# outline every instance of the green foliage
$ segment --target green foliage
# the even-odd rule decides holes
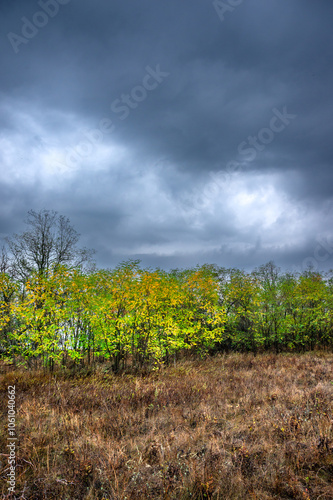
[[[276,351],[312,349],[317,346],[332,346],[333,308],[333,272],[324,276],[318,273],[284,274],[271,262],[249,273],[236,269],[225,269],[210,265],[198,266],[194,269],[165,271],[158,269],[141,269],[139,261],[122,262],[114,270],[102,270],[86,273],[81,270],[57,266],[42,273],[34,272],[24,284],[15,281],[4,273],[0,273],[0,336],[2,357],[9,359],[18,356],[29,364],[33,358],[39,360],[52,369],[55,363],[93,362],[98,358],[109,359],[115,372],[129,365],[135,368],[160,366],[181,350],[192,350],[203,354],[216,349],[253,350],[275,349]]]

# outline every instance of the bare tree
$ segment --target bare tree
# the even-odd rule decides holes
[[[93,250],[89,250],[85,248],[81,249],[76,246],[79,239],[79,235],[71,225],[69,219],[61,215],[54,211],[44,210],[37,212],[31,209],[25,222],[28,227],[26,231],[21,234],[15,234],[11,237],[6,238],[11,253],[12,267],[14,276],[24,281],[34,270],[41,274],[56,266],[65,265],[72,268],[80,268],[92,263]]]
[[[275,261],[270,261],[265,264],[260,266],[260,267],[256,269],[251,273],[259,279],[261,283],[266,285],[269,289],[274,290],[280,278],[280,273],[281,269],[273,262]]]
[[[0,274],[3,273],[9,273],[10,269],[10,261],[7,249],[4,245],[1,247],[0,254]]]

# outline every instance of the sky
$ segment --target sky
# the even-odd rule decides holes
[[[68,218],[81,235],[80,244],[96,250],[95,258],[98,267],[110,268],[127,259],[140,259],[143,265],[168,269],[214,263],[220,266],[252,269],[271,260],[284,269],[301,271],[310,265],[320,270],[333,268],[333,29],[333,3],[329,0],[121,0],[19,0],[12,2],[0,1],[0,239],[24,230],[24,220],[29,210],[54,210]]]

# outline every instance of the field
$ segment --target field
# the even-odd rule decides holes
[[[94,374],[80,373],[73,377],[68,372],[51,374],[42,370],[33,372],[1,370],[1,421],[7,422],[7,387],[15,384],[17,412],[16,421],[17,431],[16,498],[33,500],[144,499],[303,499],[333,499],[333,381],[332,370],[333,354],[328,352],[314,352],[303,354],[223,354],[203,359],[185,359],[148,375],[115,375],[102,363]],[[7,461],[7,428],[4,424],[1,429],[1,493],[3,499],[9,498],[6,485]]]

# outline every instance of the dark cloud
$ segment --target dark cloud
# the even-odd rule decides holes
[[[212,1],[193,0],[158,2],[127,0],[120,2],[74,0],[20,1],[11,4],[0,2],[1,53],[0,108],[0,237],[21,230],[28,209],[54,209],[68,216],[81,234],[83,244],[96,248],[97,263],[107,268],[129,257],[141,258],[145,264],[167,268],[207,262],[250,268],[272,259],[286,268],[300,267],[311,260],[320,267],[333,267],[331,252],[324,260],[318,252],[318,241],[332,242],[332,192],[333,172],[332,127],[333,44],[331,25],[333,6],[328,1],[281,0],[242,2],[220,19]],[[277,113],[296,116],[288,121],[274,120]],[[41,5],[55,15],[40,15]],[[42,24],[46,26],[34,28],[29,22]]]

